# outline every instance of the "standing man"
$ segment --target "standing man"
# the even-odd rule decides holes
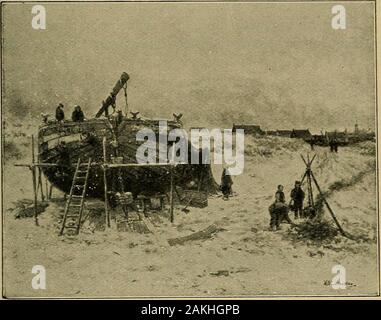
[[[63,121],[65,117],[63,107],[64,109],[64,105],[61,103],[60,102],[56,109],[56,116],[55,114],[56,119],[58,122],[62,122]]]
[[[85,118],[84,115],[83,111],[82,111],[80,106],[78,105],[76,105],[72,114],[72,121],[75,122],[83,122]]]
[[[279,202],[283,203],[287,202],[285,200],[285,196],[283,191],[284,189],[283,185],[278,185],[277,190],[275,194],[276,199],[279,199]]]
[[[336,154],[338,151],[338,147],[339,143],[337,139],[335,139],[334,142],[334,150]]]
[[[224,200],[228,200],[229,196],[233,195],[232,194],[232,189],[233,181],[230,174],[228,170],[228,168],[224,168],[222,173],[221,180],[220,190],[222,191]]]
[[[314,149],[315,141],[313,137],[309,140],[310,148],[311,146],[311,151],[315,150]]]
[[[305,195],[305,194],[301,187],[301,182],[299,181],[295,181],[295,186],[293,190],[292,188],[291,194],[291,198],[293,202],[293,210],[295,215],[295,219],[298,219],[300,216],[302,219],[303,215],[303,203]]]
[[[283,189],[284,191],[284,189],[283,185],[278,185],[277,190],[275,194],[275,197],[277,205],[275,205],[276,210],[278,211],[277,214],[279,219],[279,223],[286,221],[286,223],[291,224],[292,224],[292,222],[288,215],[289,210],[289,206],[286,203],[285,195]]]

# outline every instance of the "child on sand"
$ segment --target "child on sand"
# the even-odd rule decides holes
[[[275,195],[275,199],[274,203],[270,205],[269,209],[270,217],[270,229],[271,231],[275,231],[281,229],[280,227],[280,223],[284,220],[291,224],[292,223],[289,217],[288,216],[288,207],[286,203],[282,185],[278,185],[277,191],[276,191]]]

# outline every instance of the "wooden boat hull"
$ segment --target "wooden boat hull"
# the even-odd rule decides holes
[[[143,128],[151,128],[158,136],[158,120],[143,120],[122,118],[109,121],[108,119],[94,119],[79,123],[72,122],[48,124],[40,127],[38,138],[38,159],[40,163],[51,164],[57,164],[53,166],[43,166],[42,170],[47,179],[57,188],[66,193],[70,192],[75,170],[75,164],[80,157],[81,162],[87,162],[90,157],[93,163],[89,175],[87,197],[104,198],[104,191],[103,170],[100,164],[104,163],[102,140],[106,137],[107,162],[112,163],[114,158],[123,163],[136,163],[136,150],[143,142],[136,141],[136,133]],[[169,167],[156,167],[139,167],[117,168],[107,170],[107,183],[110,191],[129,191],[135,195],[142,194],[148,194],[167,193],[170,187],[170,176]],[[185,164],[174,167],[174,183],[176,188],[186,190],[191,188],[204,192],[215,193],[218,187],[212,176],[210,165],[199,165]],[[69,160],[62,164],[62,149],[59,145],[64,141]],[[174,122],[168,122],[168,129],[180,128],[178,124]],[[189,154],[192,147],[189,142]]]

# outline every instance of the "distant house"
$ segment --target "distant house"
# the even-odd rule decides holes
[[[325,136],[327,140],[327,142],[328,142],[332,140],[336,140],[340,142],[347,143],[348,143],[348,136],[347,132],[343,131],[345,132],[332,131],[334,132],[327,132],[326,131]]]
[[[233,124],[232,132],[236,132],[237,129],[243,129],[245,133],[245,134],[260,135],[264,135],[265,133],[260,127],[259,125],[245,124]]]
[[[355,143],[365,141],[375,141],[375,133],[370,131],[371,132],[348,133],[350,134],[347,135],[348,141],[348,143]]]
[[[313,137],[312,138],[315,144],[320,145],[325,145],[327,141],[326,142],[326,138],[325,135],[319,134],[315,134],[311,136]]]
[[[300,129],[302,130],[293,129],[290,136],[292,138],[298,138],[302,139],[307,140],[311,139],[312,136],[309,130],[307,129]]]
[[[268,130],[267,132],[266,130],[266,135],[270,135],[275,136],[277,135],[277,131],[275,130]]]
[[[276,131],[278,136],[286,137],[290,138],[291,136],[292,131],[290,130],[278,130]]]

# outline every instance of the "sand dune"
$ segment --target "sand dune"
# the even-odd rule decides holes
[[[132,232],[100,231],[84,228],[82,233],[74,239],[57,236],[58,217],[63,208],[63,201],[51,202],[40,218],[40,227],[35,227],[32,218],[14,220],[14,213],[8,209],[4,213],[4,258],[5,296],[64,296],[240,296],[273,295],[374,295],[377,291],[377,222],[374,144],[368,143],[340,148],[338,154],[330,154],[326,148],[317,147],[313,153],[303,141],[272,137],[254,139],[246,136],[245,173],[234,178],[234,196],[227,201],[217,196],[209,198],[209,206],[203,209],[192,208],[188,214],[181,211],[182,206],[176,206],[175,221],[172,225],[164,215],[157,215],[151,221],[154,227],[154,234],[141,234]],[[284,184],[287,200],[294,182],[304,173],[305,167],[299,156],[317,153],[313,167],[314,173],[344,229],[356,238],[351,240],[338,235],[326,241],[316,242],[301,238],[296,240],[289,225],[282,224],[282,231],[268,232],[269,216],[267,208],[272,203],[277,184]],[[4,191],[5,208],[12,208],[12,200],[31,197],[30,175],[27,170],[13,167],[10,160],[5,164],[4,179],[6,187]],[[188,236],[213,224],[220,229],[207,239],[189,241],[173,246],[166,245],[167,239]],[[335,290],[325,282],[332,280],[331,267],[339,263],[347,269],[347,290]],[[45,265],[47,272],[47,289],[38,291],[31,289],[31,268],[37,264]],[[221,173],[220,166],[213,166],[213,173],[218,181]],[[323,211],[323,220],[334,227],[328,212]],[[22,152],[26,162],[28,153],[26,145]]]

